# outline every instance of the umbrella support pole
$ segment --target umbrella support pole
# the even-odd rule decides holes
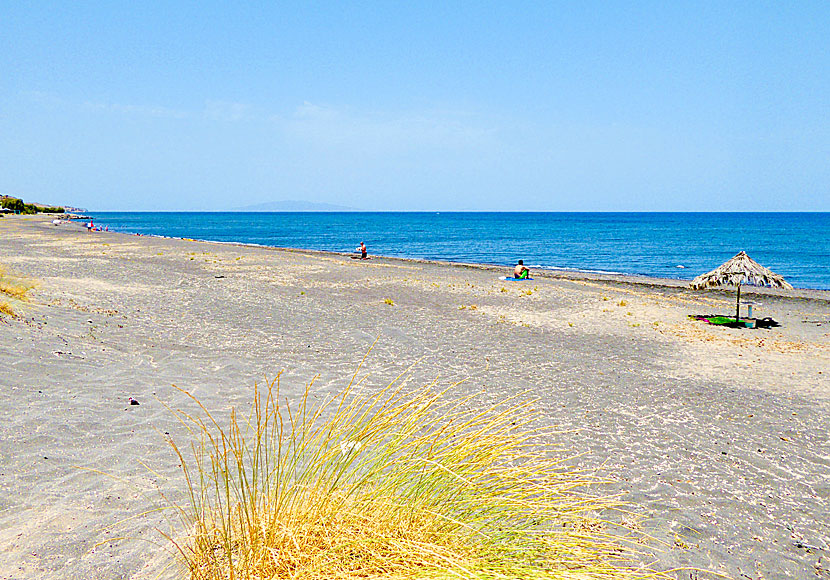
[[[741,286],[739,283],[737,286],[737,295],[736,316],[736,325],[740,320],[740,302]]]

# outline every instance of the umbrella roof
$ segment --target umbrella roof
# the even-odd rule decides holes
[[[781,277],[751,259],[745,252],[741,251],[735,256],[714,270],[696,277],[691,283],[692,288],[697,289],[721,286],[730,286],[746,285],[776,287],[790,289],[794,288]]]

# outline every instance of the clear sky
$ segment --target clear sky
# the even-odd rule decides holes
[[[64,203],[100,210],[210,210],[281,200],[334,203],[369,210],[698,211],[830,211],[830,2],[723,2],[349,2],[27,2],[0,0],[0,192],[46,203]]]

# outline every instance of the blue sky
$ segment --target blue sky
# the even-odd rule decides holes
[[[207,210],[280,200],[325,202],[372,210],[688,211],[830,211],[830,2],[455,2],[451,3],[327,2],[234,4],[215,2],[0,2],[0,192],[47,203],[66,203],[98,210]]]

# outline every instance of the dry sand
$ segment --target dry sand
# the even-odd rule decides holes
[[[378,388],[412,366],[413,381],[467,381],[459,388],[495,401],[528,390],[542,419],[565,430],[561,442],[576,464],[616,478],[606,491],[620,493],[645,517],[642,528],[664,544],[641,559],[660,569],[695,567],[737,578],[830,578],[830,304],[827,292],[762,293],[758,313],[782,321],[782,328],[763,330],[716,328],[686,318],[689,313],[732,312],[735,296],[727,291],[693,292],[674,283],[536,275],[533,282],[513,284],[499,280],[496,269],[387,259],[360,261],[337,255],[89,232],[76,225],[53,226],[43,217],[0,218],[0,262],[39,282],[28,304],[14,304],[18,318],[0,317],[0,579],[91,579],[176,577],[156,526],[169,530],[159,513],[142,513],[159,504],[156,488],[182,489],[176,461],[164,441],[164,431],[181,437],[179,426],[157,398],[180,407],[188,404],[172,384],[191,391],[218,413],[249,401],[253,384],[284,369],[282,384],[288,398],[297,395],[314,375],[316,397],[345,386],[365,352],[377,341],[363,368],[367,389]],[[678,578],[707,578],[713,575],[686,570],[671,573]]]

